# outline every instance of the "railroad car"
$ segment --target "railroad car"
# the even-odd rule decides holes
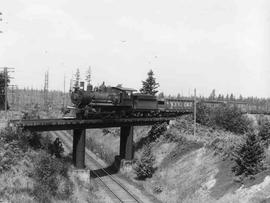
[[[194,100],[190,99],[166,99],[165,101],[165,105],[167,109],[187,109],[191,110],[193,108]]]

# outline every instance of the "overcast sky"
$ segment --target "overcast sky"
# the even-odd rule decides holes
[[[228,0],[224,1],[212,0],[138,0],[134,1],[124,0],[82,0],[78,1],[70,0],[0,0],[0,7],[3,20],[0,24],[0,28],[3,32],[0,36],[0,67],[6,66],[15,67],[13,83],[23,87],[42,88],[44,83],[44,72],[49,69],[49,89],[63,89],[64,73],[68,80],[78,67],[83,75],[90,65],[92,69],[92,79],[94,85],[101,84],[103,80],[110,85],[122,84],[126,87],[139,88],[148,71],[153,69],[161,90],[167,94],[183,94],[188,95],[192,93],[193,88],[197,88],[198,94],[209,95],[212,89],[216,89],[216,93],[233,93],[237,95],[266,97],[270,97],[270,0]]]

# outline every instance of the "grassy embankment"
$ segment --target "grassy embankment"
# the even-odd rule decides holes
[[[70,158],[66,157],[59,157],[59,151],[61,154],[61,149],[52,142],[48,137],[21,131],[20,129],[4,128],[0,133],[0,201],[7,202],[64,202],[93,202],[98,201],[93,184],[81,182],[73,172],[72,174],[73,169],[70,163]]]
[[[153,139],[146,139],[152,134],[148,131],[152,128],[136,128],[135,133],[135,159],[137,160],[131,172],[124,174],[129,178],[137,185],[156,197],[163,202],[246,202],[251,201],[256,202],[260,202],[267,199],[270,194],[270,180],[269,176],[270,153],[268,149],[265,149],[266,155],[264,162],[265,170],[249,178],[241,179],[235,175],[232,171],[233,166],[235,166],[235,155],[236,149],[244,143],[246,138],[245,134],[239,133],[235,133],[225,130],[218,126],[197,125],[197,131],[195,137],[193,134],[193,124],[190,115],[177,120],[171,125],[169,129],[157,134]],[[104,131],[100,130],[90,131],[88,138],[88,147],[100,155],[103,159],[109,163],[113,161],[114,155],[118,155],[119,145],[119,132],[114,129],[110,129]],[[139,180],[136,170],[136,163],[140,162],[145,153],[149,148],[152,157],[154,173],[144,180]],[[252,124],[249,121],[250,126],[245,126],[246,117],[240,122],[236,119],[234,120],[228,116],[223,116],[228,120],[224,120],[222,124],[234,126],[241,125],[239,132],[253,128],[253,130],[258,131],[256,122]]]

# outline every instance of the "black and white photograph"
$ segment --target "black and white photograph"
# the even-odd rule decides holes
[[[0,203],[208,203],[270,203],[270,0],[265,0],[144,0],[72,0],[0,0]]]

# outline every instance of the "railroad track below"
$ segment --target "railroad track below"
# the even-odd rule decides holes
[[[111,198],[113,202],[117,202],[124,203],[126,202],[131,203],[140,203],[145,202],[140,200],[141,199],[137,196],[126,187],[115,177],[111,174],[111,170],[104,168],[104,165],[102,165],[92,156],[90,152],[86,148],[85,159],[86,163],[86,167],[90,169],[91,178],[93,178],[99,182],[102,188],[103,187],[109,193]],[[64,131],[56,131],[50,133],[55,136],[60,138],[63,143],[64,147],[70,152],[72,151],[72,138],[70,134],[68,132]]]

